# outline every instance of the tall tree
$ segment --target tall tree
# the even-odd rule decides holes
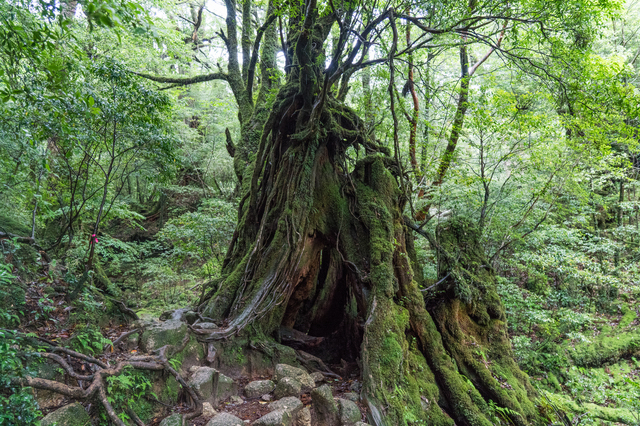
[[[242,140],[229,144],[242,185],[238,227],[225,259],[222,281],[206,295],[200,306],[206,316],[221,320],[222,327],[201,338],[222,348],[231,344],[224,339],[240,333],[252,342],[290,329],[320,338],[314,350],[301,343],[301,347],[332,361],[359,359],[363,383],[362,398],[367,402],[371,421],[376,424],[410,424],[427,421],[431,424],[492,425],[496,407],[516,425],[536,422],[535,392],[514,362],[506,333],[504,309],[496,292],[493,273],[479,243],[479,235],[472,224],[457,219],[441,227],[434,243],[439,253],[440,296],[426,304],[419,289],[419,268],[413,250],[413,230],[421,229],[403,216],[408,197],[399,149],[398,121],[393,107],[396,97],[395,62],[420,50],[439,45],[460,45],[463,73],[459,109],[466,108],[469,73],[466,45],[472,41],[487,43],[490,49],[534,63],[541,45],[560,42],[574,24],[585,25],[607,5],[594,6],[589,16],[574,2],[447,2],[436,10],[420,2],[395,3],[373,2],[270,2],[258,27],[252,25],[250,0],[238,7],[235,0],[226,0],[226,31],[218,32],[227,49],[228,69],[196,77],[145,77],[167,84],[190,84],[214,79],[227,80],[238,104]],[[389,99],[394,125],[393,153],[368,136],[365,123],[344,103],[352,74],[374,64],[390,67]],[[284,56],[286,79],[274,98],[268,97],[277,79],[276,54],[280,49]],[[416,32],[401,49],[397,22],[411,23]],[[366,154],[350,169],[345,156],[348,148],[364,149]],[[536,48],[523,49],[517,36],[525,31],[536,36]],[[245,351],[258,347],[248,342]],[[255,83],[259,63],[260,84]]]

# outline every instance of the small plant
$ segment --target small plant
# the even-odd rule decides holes
[[[6,324],[11,325],[20,323],[18,315],[23,313],[20,309],[24,304],[24,295],[20,288],[13,285],[13,283],[16,277],[12,274],[12,265],[3,263],[0,263],[0,324]]]
[[[130,366],[126,366],[123,374],[116,376],[109,376],[106,380],[108,400],[120,414],[118,415],[123,422],[127,422],[131,420],[127,412],[127,408],[131,409],[134,406],[142,399],[147,396],[151,396],[157,400],[157,396],[151,391],[152,384],[148,377],[142,372],[133,370]],[[106,422],[106,415],[103,411],[101,415]]]
[[[82,353],[94,355],[101,352],[106,345],[110,345],[112,344],[111,340],[105,338],[97,327],[89,325],[73,336],[70,343],[72,348]]]
[[[24,368],[23,361],[33,356],[33,352],[23,350],[25,346],[22,338],[9,331],[0,330],[0,425],[30,426],[38,424],[37,420],[41,415],[36,401],[30,388],[16,386],[14,379],[22,377],[27,374],[32,374],[28,368]]]
[[[520,417],[519,413],[507,407],[501,407],[495,404],[493,400],[489,400],[489,409],[492,413],[493,421],[499,424],[505,423],[506,424],[516,424],[512,419],[515,417]]]
[[[625,376],[625,382],[632,386],[632,391],[628,392],[626,398],[626,402],[629,409],[633,416],[635,421],[635,425],[640,425],[640,382],[631,379]]]

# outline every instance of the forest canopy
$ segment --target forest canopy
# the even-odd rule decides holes
[[[67,423],[66,415],[82,424],[215,424],[226,415],[260,426],[279,413],[279,425],[351,425],[640,424],[639,240],[640,8],[638,1],[524,0],[509,1],[177,0],[5,0],[0,7],[0,425]],[[273,397],[298,400],[294,409],[263,405]],[[274,387],[253,395],[253,382],[268,378]]]

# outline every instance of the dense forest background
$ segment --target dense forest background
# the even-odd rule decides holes
[[[426,24],[397,18],[396,46],[382,30],[372,44],[368,66],[355,67],[344,84],[336,83],[335,94],[362,119],[362,129],[378,151],[395,160],[396,178],[405,198],[403,214],[414,238],[417,281],[427,306],[438,298],[444,278],[436,241],[440,227],[454,220],[472,224],[497,282],[497,291],[504,305],[515,361],[530,377],[542,403],[565,424],[640,423],[640,195],[637,190],[640,182],[640,2],[549,2],[545,7],[557,9],[556,21],[539,22],[529,17],[490,20],[479,27],[425,38],[418,24],[436,28],[439,22]],[[19,1],[0,2],[0,408],[0,424],[33,424],[42,413],[28,388],[15,384],[26,373],[22,346],[27,332],[92,356],[117,337],[117,328],[138,318],[155,317],[168,310],[198,305],[224,281],[223,268],[245,198],[247,181],[239,181],[249,157],[243,158],[243,106],[230,78],[227,3],[165,0],[130,2],[92,1],[62,3]],[[261,31],[282,47],[288,22],[274,12],[282,2],[247,1],[239,45],[250,50]],[[271,67],[260,63],[251,79],[258,102],[270,109],[291,65],[280,48]],[[373,148],[354,144],[347,149],[338,173],[348,176]],[[438,6],[399,1],[395,8],[410,16]],[[127,382],[112,394],[144,393],[144,386]],[[364,3],[359,19],[387,6]],[[509,423],[508,415],[496,408],[495,423]],[[327,39],[340,43],[336,25]],[[277,31],[265,31],[267,18]],[[347,8],[339,0],[332,8]]]

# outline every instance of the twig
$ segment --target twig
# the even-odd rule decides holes
[[[103,352],[107,351],[107,350],[110,346],[113,347],[117,346],[118,344],[122,342],[122,340],[129,336],[138,332],[140,330],[136,329],[134,329],[124,333],[120,336],[113,342],[104,346],[103,351]]]

